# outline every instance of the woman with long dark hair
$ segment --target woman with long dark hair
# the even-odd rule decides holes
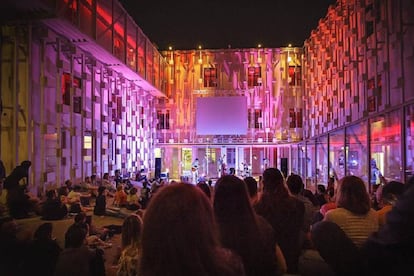
[[[280,170],[276,168],[267,168],[263,173],[263,192],[259,200],[254,206],[256,213],[264,217],[271,225],[275,233],[276,239],[282,251],[287,263],[287,273],[292,274],[297,274],[299,258],[301,251],[300,236],[304,221],[304,216],[305,208],[303,202],[296,198],[290,195],[286,186],[284,177]]]
[[[139,275],[143,276],[160,275],[207,275],[211,276],[222,275],[234,276],[245,275],[243,265],[239,257],[229,250],[224,249],[219,242],[217,229],[211,204],[206,195],[194,185],[182,183],[177,183],[162,187],[151,200],[145,212],[143,219],[143,229],[141,243],[141,255]]]
[[[255,213],[251,205],[245,182],[241,179],[233,175],[224,175],[216,182],[213,207],[215,215],[219,228],[221,242],[224,246],[233,250],[242,258],[247,276],[257,275],[277,275],[278,267],[276,253],[277,245],[272,227],[266,220]],[[284,259],[279,261],[285,262]]]

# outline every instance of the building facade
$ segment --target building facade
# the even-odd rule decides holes
[[[163,96],[164,59],[158,51],[117,1],[68,1],[64,0],[50,1],[35,0],[31,1],[18,1],[9,4],[10,12],[17,15],[1,26],[1,94],[2,106],[1,129],[1,159],[5,165],[7,174],[23,160],[32,160],[29,183],[33,191],[41,193],[50,185],[60,186],[67,178],[76,183],[93,174],[101,176],[108,171],[112,176],[117,168],[124,174],[151,167],[151,162],[154,158],[154,143],[156,134],[155,99]]]
[[[405,181],[412,176],[414,167],[413,156],[413,121],[414,80],[411,76],[414,72],[414,2],[405,0],[391,1],[382,0],[366,1],[338,1],[336,5],[329,8],[326,17],[320,20],[318,28],[314,30],[304,44],[304,61],[305,119],[304,141],[297,149],[299,158],[306,158],[307,168],[303,175],[317,183],[326,183],[328,176],[342,177],[351,174],[362,177],[367,183],[379,184],[379,174],[390,180]]]
[[[267,166],[277,166],[286,174],[299,173],[310,186],[327,183],[328,178],[354,174],[363,178],[369,187],[378,181],[379,172],[389,179],[406,181],[414,170],[412,136],[414,132],[414,79],[410,78],[414,70],[414,4],[408,0],[384,0],[338,1],[319,22],[302,47],[265,48],[259,45],[248,49],[202,49],[186,50],[170,49],[159,52],[116,0],[78,1],[56,0],[10,1],[8,8],[16,10],[18,18],[31,18],[27,20],[13,18],[1,25],[1,157],[8,173],[23,160],[31,160],[30,181],[32,189],[42,192],[49,185],[60,185],[67,179],[80,180],[91,174],[113,173],[118,168],[125,174],[143,169],[155,177],[167,172],[170,178],[192,177],[197,159],[197,175],[214,179],[232,168],[238,176],[258,176]],[[230,125],[224,133],[219,131],[220,122],[213,123],[218,127],[205,132],[201,127],[200,105],[210,99],[216,99],[216,105],[224,98],[229,100],[223,114],[212,105],[208,106],[224,121],[231,117]],[[235,98],[243,108],[239,116],[246,122],[239,132],[227,131],[240,122],[234,114]]]

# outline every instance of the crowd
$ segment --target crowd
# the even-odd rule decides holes
[[[414,267],[411,263],[414,258],[414,179],[405,184],[393,181],[383,184],[377,191],[374,204],[362,179],[356,176],[346,176],[337,181],[331,180],[326,186],[319,186],[315,194],[306,189],[300,176],[293,174],[286,177],[277,168],[266,168],[259,183],[252,177],[240,178],[234,175],[224,175],[214,184],[201,181],[197,185],[173,182],[156,185],[145,180],[138,196],[134,185],[127,190],[120,180],[112,186],[103,183],[95,189],[88,190],[97,197],[93,211],[95,215],[112,215],[111,205],[128,207],[133,212],[123,218],[122,231],[122,241],[117,264],[117,275],[259,275],[414,275]],[[105,245],[106,232],[93,229],[91,222],[86,222],[82,202],[78,195],[63,195],[54,190],[49,191],[41,213],[45,220],[59,219],[71,211],[71,205],[65,210],[67,202],[71,202],[79,207],[74,223],[66,231],[64,248],[60,248],[51,236],[51,222],[44,222],[32,238],[22,241],[16,237],[15,218],[11,217],[2,220],[1,226],[0,243],[7,253],[0,256],[0,271],[5,271],[6,275],[24,274],[29,264],[32,270],[44,275],[105,275],[104,259],[99,247],[91,247],[91,243]],[[77,187],[66,184],[66,189],[77,193]],[[114,202],[107,207],[108,197]]]

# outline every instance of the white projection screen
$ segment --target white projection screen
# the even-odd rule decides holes
[[[247,98],[243,96],[233,96],[229,97],[209,97],[197,98],[196,105],[196,129],[197,135],[246,135],[248,126]]]

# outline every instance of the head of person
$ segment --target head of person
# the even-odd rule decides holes
[[[286,196],[288,195],[288,191],[285,185],[285,180],[283,175],[279,169],[275,168],[267,168],[263,173],[263,193],[266,194],[276,194],[279,196]]]
[[[132,195],[138,194],[137,193],[137,188],[135,187],[133,187],[131,188],[129,193]]]
[[[140,239],[142,230],[142,218],[137,215],[133,214],[128,216],[124,219],[122,226],[122,234],[121,232],[122,240],[122,248],[124,248],[131,245],[132,246],[138,246],[139,244]]]
[[[249,246],[240,242],[240,238],[234,235],[238,233],[244,237],[248,237],[249,241],[255,238],[257,231],[254,213],[251,204],[246,185],[244,181],[236,176],[232,175],[226,175],[219,178],[216,183],[215,188],[213,206],[214,212],[219,228],[221,240],[224,246],[236,250],[245,260],[246,254],[245,250],[250,247]]]
[[[73,188],[73,191],[78,192],[80,192],[82,189],[83,188],[79,185],[75,185]]]
[[[143,217],[143,227],[141,239],[141,256],[140,275],[183,275],[183,271],[188,271],[189,275],[194,274],[198,267],[202,267],[206,264],[211,263],[211,260],[215,258],[215,250],[219,244],[218,240],[217,227],[215,221],[211,204],[206,195],[198,188],[191,184],[181,183],[177,183],[166,186],[158,191],[151,200],[147,208]]]
[[[346,209],[355,214],[360,215],[364,215],[370,210],[371,206],[371,201],[363,180],[356,176],[350,175],[342,178],[339,183],[339,186],[337,190],[336,201],[337,207]]]
[[[28,169],[31,165],[31,161],[27,160],[21,162],[21,166]]]
[[[299,175],[295,174],[290,174],[292,175],[289,175],[286,181],[288,187],[290,192],[294,195],[298,195],[299,194],[303,191],[304,185],[304,184],[301,177]]]
[[[210,200],[211,196],[211,193],[209,185],[203,181],[199,181],[201,182],[198,182],[196,186],[202,190]]]
[[[72,224],[74,225],[69,226],[65,234],[65,248],[78,248],[82,246],[85,242],[87,234],[87,230],[77,224]]]
[[[36,230],[34,234],[34,240],[44,241],[46,240],[50,240],[52,237],[53,226],[52,223],[48,222],[41,224]]]
[[[252,209],[245,182],[241,179],[236,176],[232,175],[225,175],[218,179],[215,186],[214,199],[213,205],[214,207],[214,212],[218,221],[223,221],[240,218],[240,216],[244,216],[246,213],[248,214],[252,213]]]
[[[109,173],[106,172],[105,174],[104,172],[103,179],[108,180],[109,178]]]
[[[57,193],[55,189],[51,189],[47,191],[46,194],[46,198],[50,200],[55,199],[57,195]]]
[[[325,194],[326,192],[326,187],[322,184],[318,184],[317,187],[317,193],[320,194]]]
[[[98,195],[104,195],[105,191],[106,191],[106,187],[104,186],[99,186],[98,191]]]
[[[396,181],[391,181],[382,186],[382,188],[377,191],[380,200],[379,201],[383,204],[393,204],[402,193],[404,192],[405,186],[402,182]]]
[[[254,178],[250,176],[245,178],[244,177],[244,181],[247,187],[248,193],[250,198],[253,198],[257,196],[258,190],[258,184],[255,178]]]
[[[87,216],[85,212],[79,212],[79,213],[75,215],[74,220],[75,223],[85,223],[86,221]]]

